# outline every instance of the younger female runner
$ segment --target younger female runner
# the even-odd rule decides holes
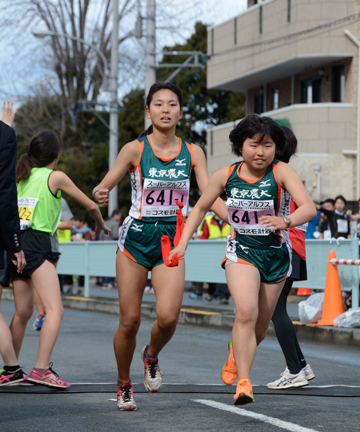
[[[287,312],[287,299],[294,281],[307,280],[305,238],[306,224],[296,227],[289,228],[289,237],[291,242],[292,252],[292,259],[291,261],[292,271],[291,275],[287,278],[278,300],[272,319],[277,337],[285,358],[287,367],[278,380],[267,384],[267,387],[273,389],[284,389],[294,387],[300,387],[308,385],[308,381],[316,377],[311,367],[306,361],[299,345],[294,326]],[[292,155],[296,154],[297,144],[297,139],[291,130],[285,126],[281,126],[286,140],[286,144],[282,151],[276,151],[276,158],[282,162],[288,163]],[[230,339],[229,344],[229,356],[221,371],[221,375],[225,384],[232,385],[237,378],[237,372],[235,362],[233,356],[232,342]],[[296,210],[296,206],[292,198],[290,204],[290,214]],[[258,344],[262,341],[257,339]]]
[[[224,261],[227,283],[235,305],[235,320],[232,332],[232,340],[237,373],[239,378],[233,404],[246,404],[254,401],[250,377],[251,369],[256,352],[257,343],[256,334],[261,341],[265,336],[267,329],[285,280],[291,273],[291,246],[288,240],[288,228],[302,224],[313,218],[316,213],[315,207],[300,178],[290,166],[275,159],[276,148],[281,152],[286,143],[282,128],[270,118],[250,114],[238,124],[230,134],[233,152],[238,156],[242,156],[244,160],[221,169],[214,174],[201,197],[189,216],[179,244],[169,253],[169,263],[175,255],[182,257],[189,239],[217,197],[225,190],[227,197],[227,206],[232,232],[229,237]],[[290,217],[290,193],[298,207]]]
[[[158,392],[162,383],[162,377],[158,363],[158,354],[172,337],[175,331],[180,311],[183,296],[185,269],[183,260],[175,267],[168,267],[163,260],[162,244],[169,246],[174,244],[175,235],[180,236],[181,220],[187,213],[189,198],[190,175],[193,168],[200,191],[204,190],[209,180],[203,151],[198,147],[183,140],[175,135],[176,126],[182,115],[182,94],[177,86],[169,82],[152,84],[146,100],[146,115],[152,122],[152,126],[136,140],[125,145],[120,152],[114,165],[104,179],[93,191],[94,198],[102,206],[107,205],[109,192],[129,171],[132,191],[132,205],[128,216],[124,221],[120,231],[116,267],[120,309],[120,322],[114,336],[114,346],[118,369],[118,393],[117,406],[119,410],[136,410],[130,375],[130,368],[136,344],[136,336],[141,322],[141,301],[148,277],[148,271],[152,271],[151,278],[156,297],[156,308],[157,318],[151,330],[150,343],[143,348],[141,355],[144,365],[144,385],[149,392]],[[220,199],[213,208],[221,218],[227,218],[225,206]]]
[[[13,283],[15,306],[15,313],[10,326],[16,356],[18,359],[27,323],[33,313],[34,291],[34,286],[46,311],[46,319],[43,324],[39,339],[39,348],[37,361],[35,366],[28,377],[28,381],[52,387],[66,388],[71,385],[67,382],[61,380],[51,367],[50,358],[54,346],[57,339],[63,314],[63,308],[61,300],[59,281],[54,264],[56,260],[51,251],[50,239],[58,225],[61,213],[61,191],[66,192],[87,209],[96,222],[96,231],[103,229],[106,233],[110,232],[106,225],[96,204],[80,191],[65,173],[54,170],[59,158],[62,143],[59,136],[51,130],[45,130],[34,135],[30,141],[29,150],[20,157],[16,170],[16,175],[18,183],[18,203],[21,233],[21,240],[27,263],[22,273],[18,273],[13,263],[9,260],[9,266],[13,279]]]

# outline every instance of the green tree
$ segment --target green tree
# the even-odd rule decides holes
[[[99,183],[108,171],[108,153],[109,129],[104,123],[109,124],[109,112],[97,112],[83,111],[83,105],[75,105],[62,114],[56,97],[39,95],[27,99],[17,114],[15,124],[16,128],[19,156],[28,150],[28,146],[32,136],[43,129],[52,129],[59,133],[62,127],[63,117],[66,121],[63,135],[64,146],[60,156],[59,164],[57,168],[65,172],[88,197],[92,198],[92,188]],[[119,151],[126,143],[135,139],[144,128],[144,90],[131,90],[122,100],[122,105],[119,109]],[[127,175],[119,185],[118,192],[120,210],[126,215],[130,207],[131,195],[129,176]],[[73,213],[84,213],[84,209],[71,197],[65,196]],[[107,208],[101,209],[104,218],[107,214]],[[90,216],[88,220],[92,223]]]
[[[90,198],[93,187],[99,183],[108,171],[108,152],[109,130],[105,123],[109,124],[109,113],[105,111],[84,110],[86,106],[78,102],[63,112],[56,97],[45,95],[38,95],[27,100],[21,107],[16,118],[16,129],[18,140],[19,155],[27,151],[30,138],[37,132],[46,128],[55,129],[63,138],[64,145],[58,168],[64,171]],[[184,101],[184,115],[177,128],[177,134],[187,141],[195,143],[206,150],[206,127],[243,117],[244,113],[244,102],[245,98],[243,94],[212,90],[206,88],[206,69],[195,69],[189,68],[181,71],[173,80],[182,90]],[[120,104],[119,113],[119,152],[126,143],[137,138],[144,128],[144,90],[134,89],[124,96]],[[207,42],[206,25],[198,22],[192,35],[182,44],[166,47],[170,51],[199,51],[206,52]],[[119,206],[125,216],[128,212],[131,202],[131,192],[128,174],[120,183],[118,188]],[[163,63],[183,63],[189,56],[168,56],[164,56]],[[196,183],[193,177],[190,200],[190,204],[194,205],[199,196]],[[157,78],[162,81],[173,72],[174,68],[159,68]],[[66,197],[73,213],[85,212],[72,198]],[[105,217],[108,209],[102,209],[102,213]]]

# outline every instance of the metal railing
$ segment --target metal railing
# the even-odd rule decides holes
[[[116,277],[115,264],[117,242],[105,241],[95,241],[93,242],[78,242],[60,243],[61,256],[57,268],[58,274],[79,275],[85,275],[84,291],[85,298],[90,296],[90,276]],[[185,257],[186,265],[185,280],[195,282],[205,282],[226,283],[225,272],[221,267],[221,262],[225,255],[226,241],[219,241],[209,240],[203,241],[195,240],[189,242]],[[325,286],[329,250],[334,250],[337,258],[359,259],[359,248],[358,239],[336,241],[320,240],[306,240],[308,280],[295,283],[294,286],[319,290],[324,290]],[[359,266],[338,266],[342,290],[352,291],[353,307],[357,307],[359,303]]]

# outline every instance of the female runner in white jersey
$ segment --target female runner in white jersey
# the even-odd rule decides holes
[[[153,83],[146,100],[146,115],[152,122],[152,127],[135,140],[126,144],[120,152],[114,165],[102,181],[93,191],[94,198],[102,207],[107,205],[109,192],[129,171],[132,185],[132,207],[120,230],[119,247],[116,259],[116,267],[120,309],[119,326],[114,335],[114,346],[118,369],[118,409],[131,411],[136,409],[130,375],[130,368],[136,344],[136,336],[141,322],[141,303],[148,276],[148,270],[152,271],[151,277],[156,296],[156,307],[157,319],[152,327],[149,345],[144,347],[141,354],[145,370],[144,385],[149,392],[156,392],[161,388],[162,378],[158,362],[158,354],[171,339],[175,331],[180,311],[183,295],[185,273],[184,260],[180,261],[178,266],[168,267],[162,259],[162,236],[173,244],[181,214],[175,201],[181,201],[184,207],[181,215],[186,216],[189,194],[190,173],[193,168],[200,191],[204,190],[209,180],[204,153],[200,147],[185,142],[175,135],[176,126],[182,115],[182,95],[180,90],[174,83]],[[220,217],[227,219],[225,204],[219,199],[212,208]]]

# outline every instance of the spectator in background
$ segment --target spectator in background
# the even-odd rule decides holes
[[[62,197],[61,205],[62,211],[59,225],[56,233],[59,243],[66,242],[71,242],[72,228],[72,223],[73,215],[66,201]],[[61,292],[63,292],[63,285],[71,286],[73,282],[72,281],[72,275],[65,275],[61,274],[59,276]]]
[[[84,214],[80,213],[73,216],[73,226],[72,233],[71,237],[72,241],[84,242],[85,241],[93,241],[92,235]],[[83,294],[84,290],[84,276],[80,274],[78,281],[78,287],[77,294]],[[72,285],[69,290],[73,289]]]
[[[319,213],[321,214],[321,218],[319,224],[319,239],[331,239],[331,232],[329,224],[329,220],[327,216],[323,213]],[[333,199],[329,198],[322,202],[321,207],[329,211],[334,211],[334,206],[335,202]]]
[[[320,211],[317,211],[317,215],[313,219],[309,221],[307,230],[305,234],[305,239],[315,239],[319,238],[319,224],[321,219],[321,215]]]
[[[360,253],[360,199],[359,197],[358,204],[359,208],[358,213],[354,215],[354,219],[355,217],[357,220],[357,225],[356,236],[359,240],[359,255]]]
[[[358,213],[357,213],[353,215],[353,219],[357,221],[357,225],[356,236],[357,237],[359,238],[359,251],[360,253],[360,199],[359,197],[358,204]]]
[[[326,215],[328,220],[331,237],[336,239],[340,237],[347,238],[351,238],[350,231],[350,222],[345,212],[345,208],[347,203],[345,198],[341,194],[335,198],[334,203],[334,210],[328,210],[322,206],[316,203],[316,208]]]
[[[347,215],[350,222],[350,228],[351,238],[356,238],[357,236],[357,231],[359,219],[359,215],[353,213],[352,209],[348,209],[346,212],[346,216]]]
[[[73,217],[73,225],[71,239],[74,241],[78,241],[82,242],[87,241],[91,241],[92,239],[91,229],[89,227],[85,217],[84,214],[79,213]]]
[[[111,230],[111,235],[105,235],[104,231],[100,231],[98,238],[99,241],[117,241],[119,237],[119,229],[121,222],[122,218],[122,214],[120,210],[114,209],[112,213],[110,218],[106,220],[107,225]],[[103,288],[106,289],[112,289],[115,285],[115,277],[104,277]]]

